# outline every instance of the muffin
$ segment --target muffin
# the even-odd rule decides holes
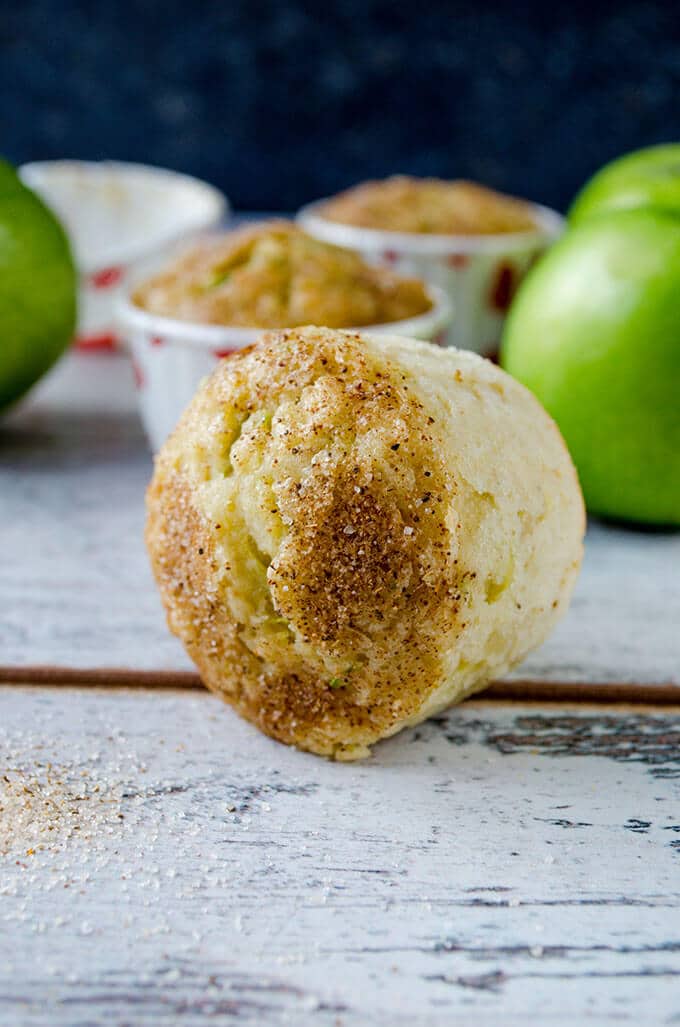
[[[416,277],[441,290],[449,300],[455,316],[441,342],[489,356],[497,353],[506,315],[522,279],[538,257],[563,230],[563,218],[548,208],[504,195],[475,183],[395,176],[382,181],[366,182],[338,195],[309,204],[298,213],[298,221],[307,232],[320,240],[353,250],[370,264],[382,265],[400,274]]]
[[[435,178],[421,179],[398,175],[382,181],[369,181],[348,190],[321,204],[318,212],[329,220],[355,226],[397,232],[448,235],[488,235],[531,231],[536,229],[536,221],[530,204],[475,183],[461,180],[447,181]]]
[[[254,225],[205,240],[135,290],[133,298],[136,305],[156,315],[192,322],[238,327],[277,328],[316,324],[339,328],[389,323],[414,317],[427,311],[433,306],[423,283],[415,278],[401,277],[386,269],[369,266],[358,254],[314,239],[290,222],[279,220]]]
[[[265,333],[256,345],[223,362],[201,388],[158,456],[148,495],[147,546],[171,630],[181,639],[208,686],[271,737],[318,754],[345,760],[366,756],[372,744],[463,699],[520,662],[527,652],[542,642],[567,607],[581,559],[585,513],[575,471],[556,426],[531,394],[497,367],[474,355],[397,337],[309,328]]]

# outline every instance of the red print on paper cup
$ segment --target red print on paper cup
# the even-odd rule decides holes
[[[146,382],[144,372],[139,363],[133,359],[132,364],[135,386],[139,390],[144,389]]]
[[[464,254],[452,254],[447,256],[445,262],[448,267],[458,270],[462,270],[468,266],[470,259],[468,255]]]
[[[111,288],[121,282],[124,272],[122,267],[118,266],[112,266],[93,273],[90,276],[89,281],[93,288],[100,290]]]
[[[507,312],[513,299],[517,284],[517,278],[514,267],[508,263],[501,263],[496,270],[492,283],[489,298],[490,304],[493,309],[501,313]]]
[[[113,351],[117,349],[117,339],[114,333],[108,332],[103,332],[99,333],[90,333],[76,336],[75,344],[78,349],[91,352],[98,351]]]

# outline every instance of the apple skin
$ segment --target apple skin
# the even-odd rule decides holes
[[[600,215],[568,231],[529,274],[520,288],[506,323],[501,349],[501,365],[534,392],[559,425],[576,464],[589,510],[600,516],[660,525],[680,525],[680,217],[659,210],[639,209]]]
[[[652,207],[680,213],[680,143],[668,143],[639,150],[623,156],[606,165],[590,179],[576,197],[568,214],[569,224],[575,225],[590,217],[615,210],[645,207]]]
[[[39,198],[20,181],[11,165],[0,159],[0,412],[20,398],[55,362],[72,340],[76,321],[77,276],[68,240],[57,219]]]

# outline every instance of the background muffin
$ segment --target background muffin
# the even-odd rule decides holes
[[[314,239],[292,223],[280,220],[251,226],[203,241],[166,269],[138,287],[133,297],[137,305],[153,313],[194,322],[246,327],[277,328],[316,324],[339,328],[387,323],[413,317],[430,309],[432,303],[421,280],[399,276],[388,270],[369,266],[360,255]]]
[[[401,232],[465,235],[478,235],[530,231],[537,227],[530,204],[475,183],[461,180],[447,181],[435,178],[420,179],[406,176],[393,176],[381,181],[370,181],[356,186],[325,202],[319,212],[330,220],[362,227]]]
[[[497,354],[504,320],[521,280],[538,257],[560,234],[564,225],[561,216],[547,208],[497,193],[473,182],[394,177],[379,181],[366,182],[336,196],[307,205],[298,214],[299,223],[311,236],[353,250],[369,263],[388,267],[393,271],[418,278],[442,290],[449,299],[454,315],[443,341],[449,345],[488,355]]]
[[[273,738],[344,760],[366,755],[370,744],[459,700],[512,667],[543,640],[566,607],[580,563],[584,520],[581,496],[573,467],[556,427],[530,394],[496,367],[472,355],[397,338],[309,329],[266,334],[258,345],[224,362],[200,391],[160,454],[148,496],[147,542],[171,629],[182,639],[206,683]]]

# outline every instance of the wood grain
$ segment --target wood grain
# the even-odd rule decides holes
[[[594,703],[621,703],[666,706],[680,705],[680,686],[673,684],[619,684],[608,682],[573,683],[557,681],[536,681],[519,679],[494,682],[476,697],[481,701],[509,700],[550,702],[579,701]],[[198,673],[189,671],[134,671],[118,668],[99,668],[92,670],[31,665],[19,668],[0,668],[0,684],[51,686],[68,685],[72,686],[123,687],[142,686],[148,688],[204,688]]]
[[[4,688],[0,698],[0,1022],[41,1027],[107,1022],[126,1025],[219,1023],[356,1025],[679,1022],[680,1006],[680,712],[637,713],[634,708],[473,702],[377,747],[374,759],[362,764],[336,765],[280,746],[260,735],[207,693],[133,690]],[[24,787],[33,811],[28,820],[15,809]]]

